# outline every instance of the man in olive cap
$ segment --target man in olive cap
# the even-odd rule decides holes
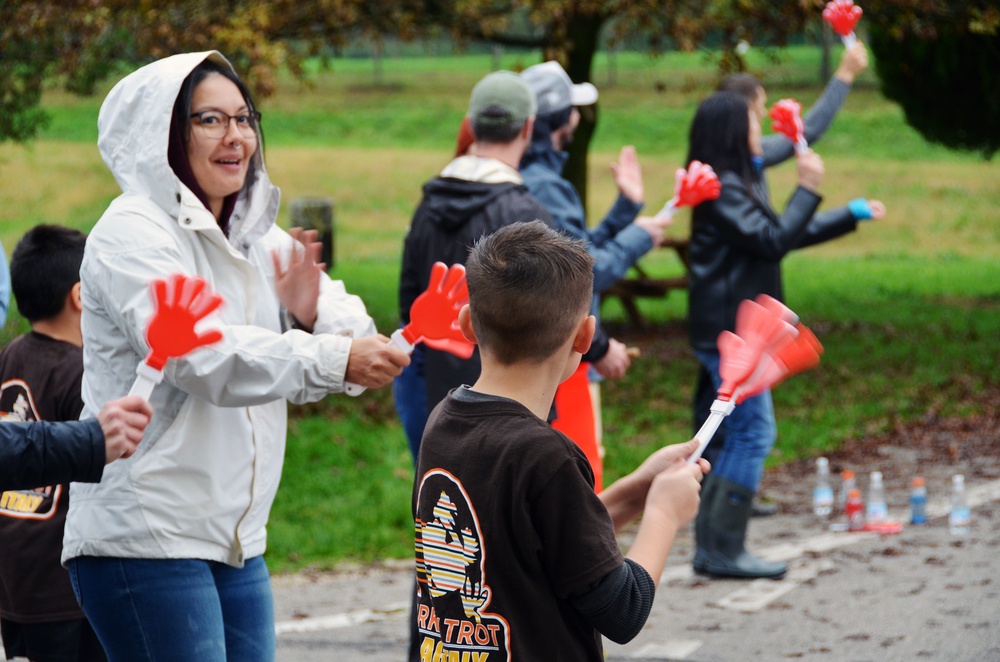
[[[473,153],[456,158],[436,177],[427,182],[405,239],[399,293],[399,311],[402,325],[408,323],[410,308],[415,298],[427,288],[433,263],[440,261],[449,265],[466,262],[468,250],[478,239],[508,224],[539,219],[553,227],[552,215],[529,193],[518,170],[518,165],[531,140],[536,110],[534,95],[524,81],[514,73],[499,70],[486,76],[473,89],[467,114],[475,139]],[[393,383],[394,398],[415,462],[425,422],[430,411],[452,388],[476,382],[480,367],[478,352],[466,360],[445,352],[418,345],[411,358],[411,363]]]

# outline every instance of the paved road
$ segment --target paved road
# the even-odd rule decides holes
[[[928,507],[931,523],[890,536],[829,532],[828,524],[808,515],[783,515],[752,521],[750,548],[768,558],[789,560],[792,571],[781,581],[709,580],[692,574],[689,563],[692,554],[690,528],[679,536],[660,585],[650,619],[641,634],[626,646],[606,645],[608,662],[667,661],[710,662],[792,660],[832,662],[943,660],[950,662],[1000,662],[1000,480],[970,486],[969,499],[973,514],[973,529],[964,537],[951,536],[947,526],[947,503],[933,499]],[[410,563],[402,563],[323,574],[274,576],[279,662],[400,662],[405,656],[412,573]]]
[[[700,662],[757,660],[888,661],[897,660],[1000,661],[1000,480],[969,487],[974,526],[966,536],[952,537],[947,526],[947,503],[937,500],[929,503],[930,524],[906,527],[898,536],[829,532],[827,523],[807,515],[782,515],[754,520],[751,530],[751,549],[769,558],[789,560],[792,569],[783,581],[707,580],[690,572],[691,530],[679,537],[658,591],[650,619],[641,634],[626,646],[606,645],[608,662],[679,660]],[[411,573],[408,563],[315,576],[275,576],[279,662],[397,662],[405,658]]]

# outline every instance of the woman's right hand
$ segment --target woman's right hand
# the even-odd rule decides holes
[[[403,368],[410,364],[410,358],[408,354],[389,343],[389,338],[380,334],[352,340],[344,381],[372,389],[380,388],[391,383],[393,379],[401,373]]]
[[[821,157],[812,150],[808,149],[797,154],[798,185],[812,192],[817,192],[822,181],[824,173],[824,166]]]

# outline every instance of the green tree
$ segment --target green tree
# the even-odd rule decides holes
[[[865,17],[871,24],[871,48],[876,58],[876,69],[885,95],[901,105],[908,123],[930,141],[940,143],[950,148],[979,151],[989,160],[1000,148],[1000,7],[994,0],[943,3],[930,0],[874,0],[865,4]]]
[[[561,60],[572,79],[580,83],[591,78],[593,60],[606,30],[615,38],[643,36],[653,51],[669,47],[695,49],[710,34],[719,34],[723,47],[720,65],[729,71],[743,66],[734,49],[739,40],[781,42],[801,27],[809,0],[547,0],[177,0],[166,4],[158,0],[0,0],[0,12],[3,98],[0,102],[0,140],[33,138],[45,117],[38,107],[43,80],[60,73],[70,90],[84,93],[122,62],[134,65],[177,52],[215,48],[224,51],[245,76],[256,93],[265,96],[274,90],[276,70],[283,65],[300,75],[302,57],[361,33],[377,43],[380,36],[391,34],[406,38],[446,30],[462,40],[481,40],[539,48],[549,57]],[[586,196],[586,155],[597,118],[596,111],[585,115],[565,173]]]

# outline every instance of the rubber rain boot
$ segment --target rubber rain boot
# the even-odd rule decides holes
[[[698,512],[694,521],[694,528],[696,545],[694,558],[692,563],[694,571],[698,573],[706,572],[705,567],[709,555],[707,549],[702,547],[703,542],[708,540],[707,524],[710,517],[709,513],[715,492],[716,483],[715,476],[710,473],[703,478],[700,494],[700,503]]]
[[[696,550],[693,566],[696,572],[722,577],[745,578],[767,578],[780,579],[787,571],[787,563],[768,561],[751,555],[744,546],[748,522],[751,512],[753,491],[729,480],[709,474],[706,480],[713,479],[709,485],[703,485],[703,492],[708,491],[708,498],[703,498],[695,524]]]

